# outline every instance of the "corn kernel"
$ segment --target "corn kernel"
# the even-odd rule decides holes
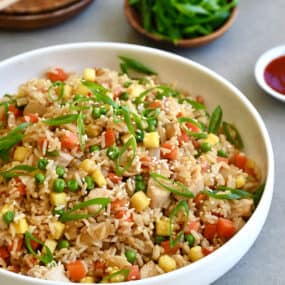
[[[83,79],[89,81],[95,81],[96,77],[95,69],[89,68],[85,68],[83,72]]]
[[[99,187],[102,187],[106,185],[107,183],[107,182],[101,171],[98,169],[97,169],[92,173],[92,177],[93,179]]]
[[[130,200],[132,208],[133,207],[138,212],[144,211],[149,205],[150,204],[150,200],[143,191],[138,191],[132,196]]]
[[[144,87],[140,85],[138,85],[132,84],[128,89],[127,91],[131,99],[133,99],[137,97],[143,92],[144,92]]]
[[[65,99],[69,99],[72,95],[72,88],[71,86],[66,84],[65,86],[64,84],[63,91],[63,98]]]
[[[81,84],[76,88],[76,92],[74,93],[87,96],[90,92],[91,94],[91,92],[88,87],[85,86]]]
[[[168,218],[164,219],[156,221],[156,234],[158,235],[165,236],[169,236],[170,230],[170,223]]]
[[[90,124],[86,126],[86,132],[88,136],[93,138],[99,135],[100,133],[100,127],[97,127],[99,126],[92,124]]]
[[[16,148],[14,154],[14,160],[22,162],[23,161],[27,158],[30,152],[30,149],[27,148],[22,146],[20,146]]]
[[[241,188],[245,185],[246,181],[246,179],[244,175],[238,175],[236,178],[236,188]]]
[[[57,206],[65,206],[67,203],[67,194],[65,193],[51,193],[50,196],[51,201],[52,205]]]
[[[44,244],[47,248],[48,247],[52,254],[55,250],[57,245],[57,242],[56,241],[51,239],[47,239]],[[44,255],[46,252],[46,251],[45,247],[43,247],[42,252]]]
[[[80,283],[95,283],[95,281],[94,277],[90,276],[87,276],[83,278],[80,280]]]
[[[210,133],[211,134],[208,134],[207,138],[202,141],[208,143],[213,146],[214,146],[219,143],[219,137],[214,134]]]
[[[85,171],[90,174],[90,173],[94,172],[94,171],[96,167],[95,162],[93,160],[89,159],[86,159],[84,160],[80,163],[79,168]]]
[[[171,257],[167,255],[162,255],[159,259],[158,263],[159,267],[163,269],[165,272],[169,272],[175,270],[177,268],[176,261]]]
[[[201,246],[195,246],[191,248],[188,254],[191,261],[192,262],[194,262],[204,257],[204,254],[203,254]]]
[[[1,208],[1,212],[0,212],[3,216],[7,211],[9,211],[13,210],[12,206],[8,204],[6,204]]]
[[[22,218],[20,219],[12,225],[14,225],[15,232],[18,234],[24,234],[28,229],[28,224],[26,218]]]
[[[147,148],[155,148],[159,147],[159,136],[158,132],[151,132],[149,133],[145,133],[143,141],[144,146]]]
[[[126,144],[129,139],[130,139],[131,135],[130,134],[126,134],[122,136],[121,139],[124,145],[125,144]]]
[[[53,222],[54,231],[52,235],[52,238],[58,240],[56,239],[60,239],[62,237],[64,230],[65,226],[66,225],[58,221],[54,221],[56,222]]]

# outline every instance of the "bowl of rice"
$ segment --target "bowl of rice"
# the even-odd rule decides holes
[[[0,62],[1,89],[0,112],[1,127],[0,150],[0,284],[65,284],[69,282],[84,283],[112,283],[145,285],[152,284],[209,284],[221,276],[237,263],[253,244],[261,230],[269,210],[273,192],[274,168],[273,151],[267,130],[258,112],[239,90],[216,73],[190,60],[162,51],[135,45],[112,43],[77,43],[39,49]]]

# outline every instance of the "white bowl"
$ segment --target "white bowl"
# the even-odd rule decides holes
[[[194,95],[201,95],[205,97],[207,104],[211,110],[218,104],[222,106],[226,120],[236,124],[245,142],[245,149],[263,170],[262,175],[266,182],[265,191],[257,208],[245,226],[227,243],[210,255],[191,265],[159,276],[132,282],[133,285],[156,285],[209,284],[221,276],[237,263],[252,245],[260,232],[267,216],[270,207],[273,191],[274,169],[273,151],[267,130],[259,114],[253,106],[239,90],[223,78],[212,71],[194,62],[179,56],[158,50],[134,45],[111,43],[77,43],[50,47],[29,52],[4,61],[0,65],[0,89],[2,94],[16,91],[18,85],[31,78],[40,76],[46,69],[52,66],[60,66],[67,70],[74,71],[80,71],[87,66],[98,66],[118,69],[119,64],[118,55],[126,55],[141,61],[158,72],[164,82],[178,82],[179,87],[190,91]],[[42,280],[20,275],[0,269],[0,284],[10,285],[14,284],[23,285],[31,285],[35,284],[48,285],[54,284],[61,285],[65,283]]]
[[[273,60],[281,56],[285,56],[285,45],[281,46],[279,46],[271,49],[262,54],[257,61],[255,67],[255,77],[257,82],[262,89],[269,94],[275,98],[283,102],[285,102],[285,95],[278,92],[270,87],[266,82],[264,76],[264,72],[268,64]]]

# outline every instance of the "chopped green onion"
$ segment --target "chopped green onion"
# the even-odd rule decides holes
[[[141,129],[137,129],[135,133],[135,137],[137,141],[138,142],[142,142],[144,138],[144,131]]]
[[[193,246],[195,242],[195,237],[191,234],[189,234],[185,236],[185,240],[189,243],[188,244],[190,247]]]
[[[119,56],[119,57],[122,62],[121,67],[123,67],[121,71],[127,74],[128,74],[128,70],[130,69],[135,71],[141,73],[149,75],[156,75],[157,73],[153,70],[148,67],[147,67],[140,62],[131,58],[123,56]]]
[[[54,81],[48,89],[48,96],[50,99],[50,100],[54,102],[59,101],[63,98],[64,94],[64,89],[65,83],[61,81],[56,81],[55,83]],[[56,88],[60,88],[60,95],[55,97],[57,98],[55,99],[53,98],[52,93]]]
[[[129,274],[130,270],[128,269],[124,269],[117,271],[106,276],[104,276],[100,283],[104,283],[108,282],[113,278],[116,276],[121,275],[123,275],[125,279],[126,280]]]
[[[207,138],[208,135],[206,133],[200,132],[194,132],[189,130],[184,124],[185,123],[190,123],[194,125],[200,129],[201,130],[203,130],[203,126],[196,120],[191,118],[185,117],[180,117],[179,119],[178,117],[178,122],[181,124],[182,128],[185,132],[187,134],[198,139],[202,139]]]
[[[48,165],[48,160],[44,158],[40,158],[38,161],[37,166],[40,170],[46,170],[46,166]]]
[[[222,122],[223,112],[220,106],[216,107],[211,116],[209,124],[208,131],[209,133],[218,134]]]
[[[53,151],[49,151],[47,152],[47,156],[55,157],[59,156],[59,151],[55,150]]]
[[[59,219],[61,222],[65,222],[77,220],[82,219],[86,219],[90,217],[94,217],[98,215],[111,201],[110,198],[96,198],[88,200],[81,202],[76,205],[71,209],[70,210],[65,212],[61,215]],[[77,213],[79,214],[73,213],[77,210],[83,209],[87,207],[93,205],[98,205],[101,207],[94,213],[89,214],[83,213]]]
[[[77,127],[79,139],[81,152],[82,151],[84,151],[85,145],[85,140],[84,136],[85,134],[85,130],[84,119],[82,111],[81,111],[78,116],[77,121]]]
[[[36,170],[38,168],[28,165],[18,165],[6,171],[0,172],[0,175],[6,179],[10,179],[14,177],[22,176],[26,176],[30,173]]]
[[[252,199],[253,197],[254,196],[250,193],[246,191],[238,189],[235,189],[223,186],[219,186],[218,185],[217,190],[205,190],[202,192],[210,197],[217,199],[226,200],[233,200],[248,199]]]
[[[25,242],[27,250],[34,256],[38,258],[42,263],[46,265],[52,262],[53,261],[53,257],[52,253],[48,247],[31,233],[27,231],[25,234]],[[38,255],[33,249],[31,243],[31,241],[34,241],[38,243],[43,246],[44,246],[45,250],[45,254],[41,255]]]
[[[107,150],[106,154],[107,154],[108,157],[112,160],[113,160],[117,159],[120,153],[120,151],[118,147],[116,146],[110,146]]]
[[[228,156],[226,151],[221,149],[217,151],[217,155],[220,157],[224,157],[227,158]]]
[[[223,127],[224,133],[228,141],[238,148],[238,149],[242,149],[244,146],[242,139],[238,131],[235,126],[226,122],[223,122]]]
[[[97,151],[99,151],[101,149],[100,146],[96,145],[94,145],[90,147],[89,150],[90,153]]]
[[[119,97],[119,99],[125,101],[129,100],[129,96],[127,92],[122,92]]]
[[[186,102],[191,105],[194,109],[199,110],[205,110],[206,106],[205,108],[205,105],[202,104],[190,99],[186,98],[180,98],[179,101],[181,103]]]
[[[78,115],[76,114],[68,114],[70,115],[65,115],[54,118],[44,120],[43,122],[48,125],[51,126],[58,126],[75,122],[78,118]]]
[[[148,132],[152,132],[156,130],[157,126],[157,120],[154,118],[149,118],[148,117],[147,122],[148,125],[146,129]]]
[[[170,247],[173,248],[181,239],[184,233],[184,229],[180,231],[177,235],[175,239],[173,237],[173,225],[174,219],[178,212],[183,208],[186,214],[186,219],[185,224],[186,226],[188,219],[189,221],[189,208],[187,202],[188,201],[182,200],[177,205],[171,212],[169,216],[169,221],[170,225],[169,229],[170,233]]]
[[[2,217],[4,222],[7,224],[9,224],[13,222],[15,215],[13,211],[8,211],[4,213]]]
[[[87,190],[92,190],[94,187],[95,186],[93,180],[91,176],[87,176],[84,178],[87,188]]]
[[[194,197],[194,194],[183,184],[177,181],[170,180],[170,179],[160,174],[156,173],[150,173],[150,177],[154,179],[161,187],[168,191],[172,193],[183,197],[192,198]],[[167,182],[167,184],[164,183],[163,180]],[[172,187],[169,186],[171,185]]]
[[[118,176],[122,176],[124,173],[126,171],[131,167],[132,163],[136,156],[137,148],[136,140],[134,136],[131,136],[130,138],[122,148],[120,148],[119,154],[115,162],[115,171]],[[123,156],[128,150],[130,147],[132,150],[132,155],[124,166],[121,165],[121,160]]]
[[[132,250],[128,249],[125,251],[125,255],[126,257],[128,262],[133,263],[135,262],[136,258],[136,252]]]
[[[162,242],[168,239],[166,238],[168,237],[158,235],[154,237],[154,242],[155,244],[159,244],[160,246],[161,242]]]
[[[253,194],[253,198],[255,206],[257,206],[261,198],[265,188],[265,184],[260,185],[256,190],[255,190]]]

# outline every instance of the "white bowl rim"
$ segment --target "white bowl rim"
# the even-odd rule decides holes
[[[254,223],[260,213],[266,213],[264,220],[260,225],[260,229],[250,244],[250,248],[259,234],[262,228],[269,211],[272,199],[274,180],[274,156],[272,146],[268,132],[264,123],[261,117],[253,105],[241,91],[231,83],[217,73],[198,63],[191,60],[175,54],[157,49],[133,44],[112,42],[81,42],[77,43],[71,43],[49,46],[29,51],[6,59],[0,62],[0,66],[2,67],[14,62],[23,60],[30,56],[40,55],[46,52],[55,52],[64,49],[75,49],[103,47],[110,48],[123,48],[127,50],[137,50],[146,53],[150,53],[159,56],[163,56],[194,67],[200,71],[209,75],[231,90],[235,95],[237,100],[240,100],[246,107],[253,116],[260,129],[266,147],[267,157],[267,176],[265,184],[265,188],[261,199],[256,209],[253,214],[240,231],[220,248],[211,254],[192,264],[175,270],[174,271],[153,277],[140,280],[133,281],[130,283],[124,282],[116,283],[119,285],[133,284],[134,285],[151,285],[158,280],[163,284],[162,282],[172,275],[186,275],[190,273],[191,269],[207,268],[207,264],[211,261],[225,257],[224,252],[228,251],[234,241],[238,239],[242,232],[245,232]],[[70,283],[41,279],[15,273],[0,268],[0,276],[5,275],[8,277],[25,281],[35,285],[66,285]],[[240,258],[246,253],[245,251],[244,253]]]
[[[283,102],[285,102],[285,95],[280,93],[269,86],[266,82],[264,77],[264,73],[265,69],[270,62],[275,59],[276,59],[281,56],[285,56],[285,45],[279,45],[268,50],[261,54],[256,63],[255,68],[255,77],[258,84],[264,91],[273,97]]]

